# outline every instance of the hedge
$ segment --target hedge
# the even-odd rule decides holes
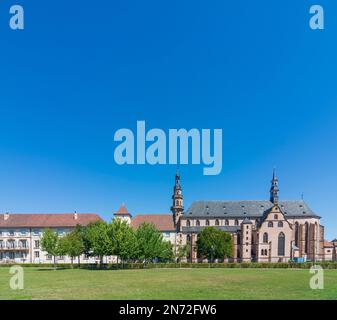
[[[77,268],[83,269],[98,270],[103,269],[107,270],[128,269],[151,269],[158,268],[156,269],[165,268],[220,268],[257,269],[268,269],[272,268],[287,269],[310,269],[314,265],[319,265],[325,269],[337,269],[337,262],[320,262],[312,263],[314,262],[298,263],[293,262],[285,263],[232,263],[187,263],[150,263],[148,264],[138,263],[112,264],[83,264],[79,265],[74,263],[73,265],[69,264],[56,264],[56,269],[72,269],[70,268],[79,269]],[[32,264],[26,263],[24,264],[0,264],[0,267],[10,267],[15,265],[19,265],[23,267],[48,268],[53,268],[54,264]]]

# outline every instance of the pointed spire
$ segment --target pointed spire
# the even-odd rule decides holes
[[[175,179],[174,191],[179,190],[181,190],[180,178],[179,167],[176,172]]]
[[[274,204],[278,204],[279,197],[278,193],[279,193],[278,183],[278,179],[276,175],[276,170],[274,166],[273,171],[273,175],[271,183],[270,194],[270,201]]]
[[[128,211],[124,203],[122,203],[122,204],[118,210],[114,215],[117,216],[131,216],[131,215]]]
[[[177,171],[175,177],[175,181],[172,199],[173,203],[171,209],[172,212],[175,225],[177,225],[179,221],[180,217],[183,213],[184,209],[183,202],[183,198],[181,185],[180,180],[180,174],[178,170]]]

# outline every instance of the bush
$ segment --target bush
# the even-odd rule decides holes
[[[77,269],[102,270],[110,270],[133,269],[151,269],[155,268],[159,269],[170,268],[193,268],[197,269],[210,268],[226,268],[259,269],[257,268],[264,269],[278,268],[285,269],[289,268],[300,269],[310,269],[314,265],[318,265],[325,269],[337,269],[337,262],[326,261],[324,262],[320,262],[312,263],[314,262],[298,263],[293,262],[285,263],[265,263],[267,262],[259,263],[255,262],[249,263],[228,262],[222,263],[191,263],[187,262],[177,263],[150,263],[146,264],[142,263],[106,264],[72,264],[74,265],[61,263],[56,264],[56,268],[61,269],[70,269],[72,268]],[[54,264],[33,264],[29,263],[21,264],[0,264],[0,267],[10,267],[16,265],[21,265],[22,267],[47,268],[53,268]]]

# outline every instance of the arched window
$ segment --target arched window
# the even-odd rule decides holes
[[[219,226],[219,220],[217,218],[215,221],[215,225],[218,226]]]
[[[228,226],[229,224],[229,220],[227,218],[225,221],[225,225]]]
[[[239,224],[239,222],[237,218],[235,221],[235,225],[238,226]]]
[[[273,228],[273,222],[269,221],[268,223],[268,227],[271,228]]]
[[[298,247],[299,247],[299,225],[297,221],[295,224],[295,246]]]
[[[274,216],[275,221],[276,220],[278,219],[278,215],[276,213]]]
[[[196,226],[200,226],[200,221],[198,219],[196,222]]]
[[[208,220],[206,220],[206,226],[209,226],[210,225],[210,221]]]
[[[186,222],[186,226],[189,227],[190,227],[190,220],[187,220]]]
[[[278,222],[278,227],[282,228],[283,226],[283,222],[281,221]]]
[[[278,256],[284,256],[285,254],[285,236],[283,232],[281,232],[278,237]]]
[[[308,253],[308,247],[309,231],[308,222],[306,222],[305,225],[305,244],[304,251],[307,255]]]
[[[267,257],[268,253],[268,250],[266,248],[265,250],[265,254]]]
[[[261,254],[263,257],[264,253],[264,249],[261,249]]]
[[[268,233],[264,233],[263,236],[263,243],[268,243]]]

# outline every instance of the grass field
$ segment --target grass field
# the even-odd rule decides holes
[[[313,275],[307,270],[281,269],[160,269],[138,270],[57,270],[30,268],[24,268],[24,290],[12,290],[9,286],[9,268],[0,268],[0,299],[337,299],[337,270],[324,270],[324,290],[312,290],[309,286],[310,279]]]

